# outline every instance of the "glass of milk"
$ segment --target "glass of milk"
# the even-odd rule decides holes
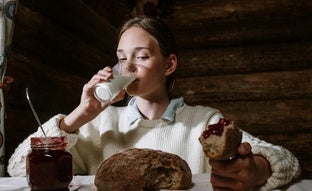
[[[128,76],[122,75],[120,73],[119,64],[116,64],[113,68],[113,79],[109,79],[111,80],[107,82],[103,82],[96,84],[96,85],[94,89],[94,94],[97,99],[102,102],[109,102],[113,100],[120,92],[121,90],[125,88],[133,82],[136,78],[136,77],[132,75]]]

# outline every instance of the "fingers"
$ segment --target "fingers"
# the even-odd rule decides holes
[[[240,145],[238,149],[240,149],[242,150],[240,154],[238,154],[236,158],[225,160],[209,160],[210,166],[212,167],[211,172],[215,174],[221,175],[230,178],[235,178],[236,175],[237,177],[237,173],[241,171],[245,168],[247,168],[250,164],[250,160],[252,160],[253,156],[251,152],[251,148],[248,147],[251,145],[247,144],[244,144]],[[246,155],[241,155],[244,153]]]
[[[231,178],[236,175],[232,175],[239,170],[239,166],[236,164],[235,164],[237,159],[232,159],[234,160],[209,160],[209,162],[212,168],[211,171],[211,173],[219,175],[226,176],[229,178]]]
[[[112,78],[113,74],[113,71],[111,67],[108,66],[103,69],[98,71],[97,74],[94,75],[91,80],[100,80],[107,81]]]
[[[86,85],[85,85],[87,89],[91,89],[95,84],[102,82],[108,81],[113,78],[113,69],[110,67],[108,66],[103,69],[98,71],[97,74],[94,75]]]
[[[99,77],[105,77],[103,78],[110,76],[112,76],[113,72],[113,69],[110,67],[108,66],[103,69],[98,71],[97,75],[101,76]]]
[[[251,188],[253,183],[254,185],[254,180],[251,181],[250,176],[245,176],[248,175],[249,175],[247,171],[237,171],[237,172],[230,174],[217,174],[212,172],[211,174],[211,178],[210,180],[214,190],[219,190],[221,191],[230,189],[231,190],[243,191],[250,190],[245,188]]]
[[[251,153],[251,145],[249,143],[245,142],[243,143],[241,143],[237,149],[237,154],[243,156],[245,156]]]
[[[233,186],[234,188],[236,184],[240,184],[238,183],[232,179],[230,178],[223,177],[215,174],[211,174],[210,181],[213,187],[214,191],[223,191],[232,190]]]
[[[211,182],[213,186],[214,190],[226,190],[229,188],[232,190],[246,190],[254,186],[255,180],[254,182],[255,174],[255,165],[254,158],[252,153],[250,144],[246,143],[243,143],[238,146],[237,150],[238,154],[234,159],[228,160],[209,160],[211,167]]]
[[[84,84],[83,89],[82,100],[85,102],[89,100],[90,96],[95,98],[93,95],[93,89],[96,84],[102,82],[109,81],[112,77],[113,79],[113,75],[112,71],[113,71],[111,67],[108,66],[100,70],[92,77],[88,83]]]

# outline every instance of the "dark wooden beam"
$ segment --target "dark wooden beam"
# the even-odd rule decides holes
[[[110,54],[115,54],[115,48],[117,37],[116,28],[108,21],[104,18],[100,16],[94,11],[84,3],[80,0],[55,0],[51,1],[35,0],[21,0],[21,4],[22,4],[35,12],[49,19],[51,23],[57,24],[61,27],[79,38],[85,42],[85,43],[95,47],[101,51],[106,52]]]
[[[176,1],[169,16],[164,19],[172,29],[178,40],[178,44],[181,49],[200,48],[205,48],[219,46],[239,45],[244,44],[266,43],[272,41],[276,41],[287,42],[296,39],[312,39],[312,22],[310,22],[312,18],[312,2],[304,0],[296,1],[288,0],[284,1],[280,0],[249,1],[238,0],[240,1],[202,1],[199,3],[196,1]]]
[[[312,41],[307,42],[279,43],[272,42],[270,43],[261,45],[241,46],[218,48],[185,50],[179,53],[177,75],[179,77],[204,76],[222,75],[231,74],[258,73],[256,72],[286,71],[299,70],[312,68]]]
[[[221,76],[182,78],[177,78],[174,88],[174,92],[179,95],[183,95],[188,102],[200,104],[201,103],[208,103],[214,101],[233,101],[244,100],[246,101],[286,99],[307,98],[312,98],[312,69],[308,70],[289,72],[275,72],[263,73],[247,74],[225,75]]]

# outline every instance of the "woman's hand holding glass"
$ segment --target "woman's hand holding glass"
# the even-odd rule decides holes
[[[96,84],[103,82],[109,82],[113,77],[113,69],[108,66],[103,69],[98,71],[98,73],[93,76],[90,81],[83,86],[81,98],[79,106],[62,120],[60,122],[60,129],[62,129],[69,133],[75,132],[77,130],[83,125],[88,122],[94,118],[107,107],[112,104],[123,99],[125,95],[125,90],[123,90],[113,99],[109,102],[104,103],[100,101],[95,97],[94,92],[94,88]]]
[[[96,98],[94,94],[94,89],[96,85],[103,82],[107,82],[111,81],[114,77],[113,70],[111,67],[108,66],[103,69],[98,71],[98,73],[94,75],[88,83],[84,85],[82,94],[80,104],[85,105],[86,111],[89,113],[94,113],[98,114],[100,112],[108,106],[123,99],[125,95],[125,90],[121,90],[121,92],[114,98],[109,102],[102,102],[97,99]]]

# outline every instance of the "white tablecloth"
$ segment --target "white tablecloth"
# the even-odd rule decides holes
[[[0,191],[30,191],[30,189],[27,183],[27,181],[25,177],[0,177]],[[74,176],[69,188],[70,191],[97,191],[97,190],[94,184],[94,176]],[[193,174],[193,179],[194,186],[189,190],[194,191],[212,191],[212,188],[210,182],[210,175],[208,174],[195,174],[194,176]],[[312,191],[312,180],[301,180],[292,184],[288,187],[284,189],[278,189],[274,191]],[[266,189],[262,188],[258,191],[266,191],[264,190]]]

